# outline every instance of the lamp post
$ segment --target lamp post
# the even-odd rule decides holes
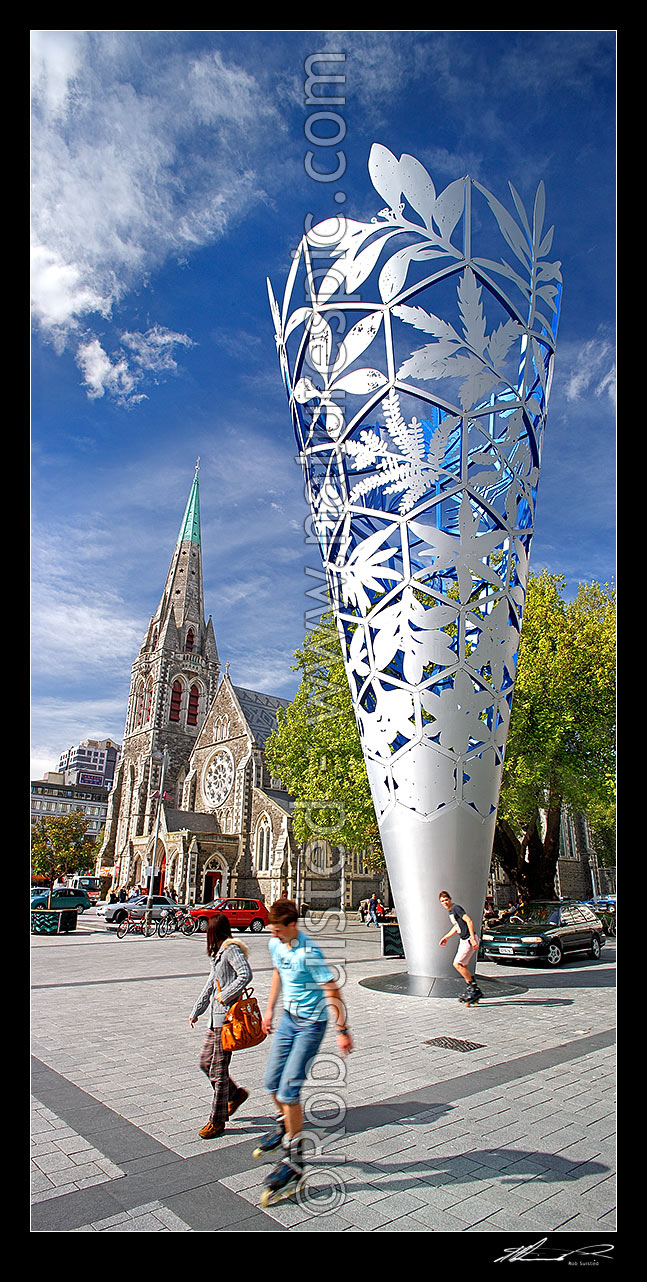
[[[152,918],[152,900],[154,889],[154,884],[158,838],[162,802],[164,798],[164,783],[167,760],[167,746],[163,749],[159,787],[157,792],[152,794],[152,798],[157,798],[157,808],[151,869],[145,917],[146,922],[150,925]]]
[[[561,290],[560,264],[549,259],[554,229],[544,228],[545,192],[540,182],[530,213],[511,185],[512,210],[468,175],[439,192],[418,160],[374,144],[367,167],[383,207],[367,222],[336,216],[309,228],[294,253],[281,306],[267,282],[279,359],[336,623],[410,975],[454,979],[451,951],[438,945],[448,923],[437,897],[445,888],[477,923],[482,920],[518,653]]]

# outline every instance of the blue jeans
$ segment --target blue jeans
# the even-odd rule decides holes
[[[315,1021],[304,1019],[284,1011],[272,1040],[265,1076],[265,1087],[280,1103],[293,1104],[298,1102],[302,1085],[307,1075],[308,1069],[322,1042],[327,1026],[327,1020]]]

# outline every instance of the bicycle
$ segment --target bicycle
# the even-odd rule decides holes
[[[156,922],[147,920],[145,916],[135,917],[128,913],[120,922],[117,928],[117,937],[121,939],[128,933],[140,934],[147,938],[151,938],[156,932]]]
[[[182,933],[187,937],[193,934],[197,927],[196,923],[188,910],[178,908],[174,910],[164,910],[157,924],[157,931],[160,939],[174,933]]]

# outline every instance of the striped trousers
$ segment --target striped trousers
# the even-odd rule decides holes
[[[228,1118],[228,1102],[239,1088],[229,1075],[229,1067],[232,1053],[223,1051],[221,1037],[221,1027],[214,1030],[208,1029],[199,1059],[200,1067],[210,1080],[213,1088],[213,1096],[210,1121],[214,1126],[219,1127],[226,1125]]]

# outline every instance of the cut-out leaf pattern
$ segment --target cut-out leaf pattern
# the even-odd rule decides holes
[[[404,513],[410,510],[427,492],[431,484],[437,481],[440,475],[447,443],[458,422],[457,418],[449,417],[435,429],[427,445],[423,425],[415,418],[407,425],[403,419],[397,394],[392,390],[382,404],[385,416],[384,434],[391,439],[383,440],[382,434],[373,429],[361,431],[359,441],[346,441],[345,448],[351,468],[357,471],[370,470],[370,475],[351,487],[350,502],[358,502],[360,498],[376,489],[382,489],[385,494],[404,493],[398,508]]]
[[[484,823],[490,822],[497,802],[512,697],[561,292],[560,263],[552,258],[553,228],[546,226],[546,195],[542,182],[528,211],[512,184],[505,204],[474,179],[460,177],[441,190],[416,158],[374,143],[367,167],[380,204],[372,219],[329,218],[309,229],[293,258],[281,306],[267,285],[277,346],[330,593],[345,647],[345,659],[378,819],[394,809],[411,810],[430,822],[448,806],[466,807]],[[488,225],[487,253],[479,255],[478,237]]]

